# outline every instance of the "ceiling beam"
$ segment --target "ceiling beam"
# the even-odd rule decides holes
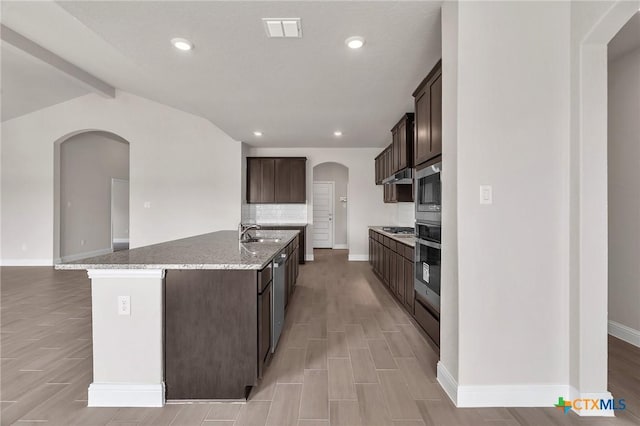
[[[80,82],[90,90],[106,97],[115,98],[115,88],[107,83],[67,61],[59,56],[28,39],[4,25],[0,24],[0,38],[7,43],[37,59],[50,65]]]

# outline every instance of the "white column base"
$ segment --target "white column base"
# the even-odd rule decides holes
[[[572,406],[572,411],[580,416],[591,417],[613,417],[615,416],[613,407],[606,409],[593,409],[588,402],[580,402],[579,410]],[[601,400],[608,401],[613,400],[613,395],[609,392],[585,393],[580,393],[576,388],[572,387],[570,389],[570,394],[571,400],[575,403],[576,400]],[[617,403],[615,408],[618,408]]]
[[[165,388],[164,383],[154,384],[135,384],[113,383],[91,383],[88,389],[88,407],[162,407],[165,403]]]

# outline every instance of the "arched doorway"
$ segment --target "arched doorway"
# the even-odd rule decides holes
[[[54,143],[54,258],[56,262],[70,261],[111,252],[115,249],[128,248],[129,226],[129,142],[114,133],[95,130],[72,132]]]
[[[313,248],[336,249],[348,249],[348,192],[349,168],[337,162],[325,162],[313,166]]]

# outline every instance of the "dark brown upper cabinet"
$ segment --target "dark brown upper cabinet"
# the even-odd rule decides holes
[[[400,171],[408,167],[413,167],[413,155],[414,113],[406,113],[394,127],[391,131],[392,133],[392,147],[393,163],[392,174]]]
[[[415,123],[414,158],[414,165],[417,166],[437,156],[442,154],[442,80],[441,61],[439,61],[418,87],[413,94],[415,101]]]
[[[275,203],[279,204],[290,203],[306,203],[306,157],[247,157],[247,203]]]
[[[275,159],[271,158],[261,158],[249,157],[247,160],[247,190],[246,194],[248,203],[275,203],[275,187],[274,183],[275,175]]]

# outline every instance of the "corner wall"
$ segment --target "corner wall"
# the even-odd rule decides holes
[[[628,327],[631,334],[635,331],[636,345],[640,345],[640,259],[640,181],[640,98],[640,48],[609,62],[608,85],[608,166],[609,250],[608,289],[609,303],[608,308],[610,329],[621,326]]]
[[[443,264],[443,287],[447,283],[453,286],[443,292],[442,321],[442,366],[453,371],[438,370],[438,378],[460,406],[551,406],[561,390],[568,390],[568,238],[568,158],[570,131],[570,4],[562,2],[461,2],[444,6],[443,15],[443,193],[443,241],[451,263]],[[479,205],[479,185],[492,185],[493,205]]]
[[[235,229],[240,218],[241,171],[238,165],[241,160],[241,145],[205,119],[118,90],[115,100],[91,94],[23,116],[2,123],[1,194],[2,263],[24,265],[51,264],[54,256],[54,142],[84,130],[103,130],[119,135],[130,143],[130,245],[136,247],[223,229]]]

